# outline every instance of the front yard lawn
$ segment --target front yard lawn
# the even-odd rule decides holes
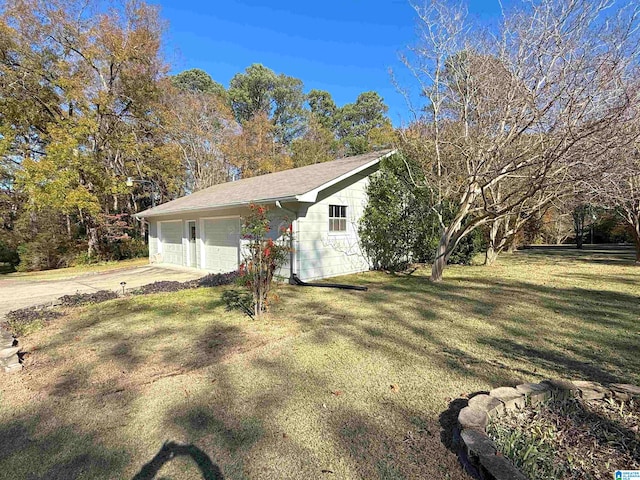
[[[452,400],[468,393],[551,377],[640,384],[639,323],[640,268],[632,265],[632,251],[534,250],[503,256],[494,267],[451,267],[440,285],[428,282],[428,271],[419,270],[410,277],[371,273],[340,278],[338,282],[368,285],[368,292],[282,286],[279,300],[268,319],[253,322],[238,312],[227,312],[221,300],[222,288],[201,289],[117,300],[82,308],[23,340],[26,368],[19,374],[2,377],[0,388],[0,478],[93,479],[132,478],[156,478],[189,479],[214,478],[218,467],[226,479],[462,479],[467,478],[448,446],[448,430],[456,418],[446,413]],[[173,458],[157,455],[166,440],[197,446]]]

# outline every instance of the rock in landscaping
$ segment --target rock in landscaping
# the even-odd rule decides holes
[[[5,359],[14,355],[17,354],[21,347],[9,347],[1,349],[0,350],[0,359]]]
[[[5,373],[14,373],[22,370],[23,367],[22,364],[18,363],[10,366],[2,367],[2,369],[4,372]]]
[[[485,411],[490,416],[504,412],[504,404],[497,398],[484,394],[479,394],[469,399],[468,404],[470,407]]]
[[[14,346],[15,340],[13,336],[8,336],[10,337],[0,337],[0,349],[9,348]]]
[[[471,429],[466,429],[461,432],[461,437],[466,447],[469,456],[494,455],[496,454],[497,449],[494,443],[486,434],[486,433]]]
[[[640,396],[640,387],[634,385],[628,384],[610,384],[610,388],[616,392],[625,393],[632,396]]]
[[[500,455],[486,455],[480,457],[480,463],[485,472],[490,475],[482,478],[491,478],[497,480],[528,480],[508,459]]]
[[[13,339],[13,335],[9,332],[8,331],[0,330],[0,340],[4,340]]]
[[[514,410],[517,408],[524,408],[525,404],[525,399],[524,395],[520,393],[517,389],[510,387],[500,387],[490,391],[490,396],[494,397],[498,399],[503,403],[506,410]]]
[[[6,373],[12,373],[16,371],[20,371],[23,367],[19,360],[17,353],[15,353],[10,356],[2,358],[0,358],[0,369]]]
[[[462,429],[472,429],[479,430],[483,432],[488,424],[489,418],[486,412],[472,407],[467,406],[460,411],[458,417],[458,421]]]
[[[11,356],[6,358],[0,359],[0,366],[6,367],[10,367],[16,364],[19,364],[19,358],[17,354],[15,354]]]
[[[585,400],[598,400],[603,399],[607,395],[608,391],[600,385],[594,382],[586,381],[574,381],[573,384],[578,388],[580,393],[580,397]]]
[[[549,380],[545,380],[541,383],[548,385],[552,389],[554,397],[560,400],[569,399],[567,398],[575,397],[579,390],[577,386],[572,382],[566,380],[560,379],[551,379]]]
[[[611,395],[616,399],[620,401],[626,401],[631,400],[632,397],[640,395],[640,387],[634,385],[628,384],[611,384],[610,389]]]
[[[551,393],[550,388],[548,385],[537,383],[526,383],[524,384],[518,385],[515,387],[518,392],[524,395],[531,405],[534,406],[547,400],[551,399]]]

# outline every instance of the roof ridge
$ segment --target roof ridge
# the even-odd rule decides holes
[[[375,153],[379,153],[379,158],[395,150],[396,149],[386,149],[382,150],[374,151],[358,155],[346,156],[323,162],[319,162],[311,164],[263,174],[245,178],[241,178],[237,180],[231,180],[213,185],[189,194],[190,195],[225,185],[234,184],[251,180],[264,179],[270,176],[284,174],[288,172],[299,171],[305,169],[309,169],[312,167],[325,166],[332,163],[344,161],[346,160],[355,161],[365,157],[371,156]]]

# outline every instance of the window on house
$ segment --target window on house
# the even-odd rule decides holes
[[[329,205],[329,232],[346,232],[347,228],[347,207],[339,205]]]

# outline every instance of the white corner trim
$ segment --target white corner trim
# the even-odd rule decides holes
[[[383,159],[397,153],[397,149],[395,149],[381,156],[342,175],[341,176],[329,181],[322,185],[312,190],[301,195],[296,196],[296,201],[307,203],[316,203],[319,192],[328,188],[379,163]]]
[[[204,270],[206,265],[205,260],[205,254],[204,231],[204,218],[198,218],[199,229],[200,253],[200,268]]]
[[[161,230],[161,223],[163,222],[157,221],[156,220],[156,224],[157,248],[157,254],[161,254],[162,252]]]

